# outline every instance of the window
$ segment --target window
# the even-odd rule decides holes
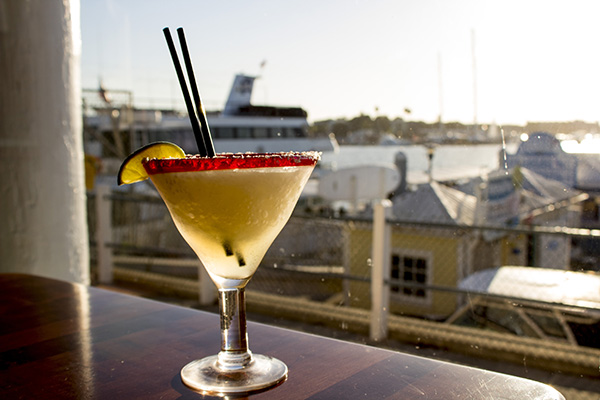
[[[412,285],[426,285],[429,281],[429,267],[431,264],[427,256],[412,255],[399,253],[393,253],[391,259],[391,272],[390,270],[391,279],[395,281],[400,281],[400,285],[396,286],[392,284],[390,292],[415,299],[428,299],[430,295],[426,289],[422,287]],[[406,283],[408,286],[402,286],[402,283]]]
[[[281,133],[281,137],[290,138],[301,137],[301,130],[297,128],[292,128],[286,127],[288,128],[282,128],[279,130]]]
[[[270,136],[276,138],[278,138],[285,137],[284,132],[282,128],[271,128],[270,132]]]
[[[265,138],[269,137],[269,132],[268,128],[264,127],[256,127],[258,128],[254,128],[254,138]]]
[[[307,132],[305,129],[299,128],[293,128],[294,136],[297,137],[305,137],[307,136]]]
[[[217,128],[215,129],[216,133],[214,137],[222,139],[234,138],[235,136],[235,132],[233,127],[222,127],[221,128]]]
[[[251,128],[245,127],[238,127],[237,130],[237,138],[251,138],[252,136],[252,132]]]

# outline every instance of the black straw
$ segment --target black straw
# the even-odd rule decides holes
[[[190,85],[197,112],[197,116],[199,120],[208,157],[214,157],[215,153],[209,126],[207,120],[205,111],[201,99],[196,82],[191,61],[183,28],[181,27],[177,29],[184,60],[188,74],[188,78]]]
[[[207,156],[208,154],[204,140],[194,108],[192,104],[183,73],[172,38],[168,27],[163,29],[164,34],[173,62],[182,91],[190,120],[197,144],[199,152],[201,156]]]

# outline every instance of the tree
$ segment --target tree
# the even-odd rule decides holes
[[[332,125],[331,130],[331,132],[333,132],[337,138],[342,139],[348,136],[349,130],[350,132],[348,123],[345,121],[337,121]]]
[[[350,132],[353,132],[372,128],[372,122],[371,118],[367,115],[361,114],[361,115],[352,119],[348,122],[348,127]]]
[[[373,125],[375,133],[383,133],[390,132],[391,128],[391,122],[387,116],[379,116],[373,121]]]

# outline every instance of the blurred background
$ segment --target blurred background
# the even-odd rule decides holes
[[[518,375],[553,385],[569,399],[598,399],[600,349],[600,113],[597,37],[597,1],[478,2],[474,1],[270,1],[217,3],[191,0],[155,1],[80,0],[72,2],[72,26],[80,28],[80,40],[73,43],[77,105],[74,146],[83,152],[73,163],[85,164],[79,176],[67,178],[84,184],[80,198],[86,233],[80,236],[89,249],[77,254],[89,264],[81,280],[104,288],[216,312],[216,293],[200,262],[176,230],[163,203],[150,182],[117,187],[116,175],[124,157],[144,144],[160,140],[175,142],[191,154],[197,151],[186,110],[162,29],[184,27],[217,152],[315,150],[324,152],[289,222],[271,247],[247,289],[248,309],[252,320]],[[4,137],[1,149],[6,155],[18,136]],[[3,1],[5,15],[15,15],[18,5]],[[377,210],[383,210],[385,224],[374,223]],[[10,107],[6,95],[0,108],[6,116]],[[12,132],[18,124],[3,123],[3,132]],[[2,77],[8,88],[15,78],[6,72]],[[11,20],[3,21],[2,32],[10,32]],[[7,194],[18,184],[5,183]],[[29,198],[26,187],[19,198]]]

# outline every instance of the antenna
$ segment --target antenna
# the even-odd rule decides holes
[[[476,54],[476,48],[475,31],[473,28],[471,32],[472,46],[472,64],[473,72],[472,70],[473,76],[473,111],[474,115],[473,124],[474,132],[477,132],[477,126],[478,122],[477,111],[478,113],[477,106],[477,77]]]
[[[443,126],[443,96],[442,63],[442,57],[441,53],[438,53],[438,68],[439,102],[439,125],[440,131],[442,130]]]

